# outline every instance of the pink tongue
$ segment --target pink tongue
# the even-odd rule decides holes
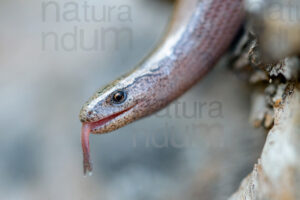
[[[92,167],[90,159],[90,150],[89,139],[89,135],[91,131],[91,124],[87,123],[83,123],[82,128],[81,138],[83,154],[83,162],[84,174],[85,176],[87,172],[92,172]]]

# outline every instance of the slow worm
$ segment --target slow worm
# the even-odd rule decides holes
[[[105,133],[113,131],[141,118],[149,115],[163,108],[185,92],[201,79],[216,63],[228,48],[237,32],[243,20],[244,14],[242,0],[178,0],[176,5],[169,29],[166,35],[160,44],[137,68],[96,92],[83,106],[80,113],[80,119],[83,124],[81,136],[84,160],[84,173],[92,171],[92,167],[90,163],[89,133]]]

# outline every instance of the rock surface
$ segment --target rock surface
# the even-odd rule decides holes
[[[273,128],[269,131],[265,145],[262,152],[261,157],[255,165],[251,174],[244,179],[239,189],[229,200],[238,200],[242,199],[251,200],[263,200],[267,199],[282,200],[293,200],[300,199],[299,185],[300,183],[300,131],[299,127],[300,121],[300,92],[292,84],[288,86],[283,95],[285,97],[281,106],[275,108],[275,120]]]

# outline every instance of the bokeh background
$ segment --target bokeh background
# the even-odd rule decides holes
[[[13,0],[0,0],[0,100],[0,200],[35,200],[46,199],[50,200],[67,199],[77,200],[154,199],[180,199],[223,200],[230,196],[237,188],[240,182],[251,170],[259,155],[264,139],[264,132],[251,127],[248,121],[250,100],[249,96],[251,89],[231,72],[225,59],[203,80],[168,108],[155,115],[139,121],[110,134],[102,135],[91,135],[91,153],[94,169],[92,177],[83,177],[80,137],[81,126],[78,116],[81,106],[93,92],[129,70],[153,49],[163,35],[173,8],[173,1],[143,0],[127,0],[51,1],[58,5],[60,20],[56,21],[56,11],[53,7],[44,12],[42,4],[50,1],[33,0],[29,1]],[[51,32],[61,39],[64,34],[74,31],[75,27],[84,31],[85,35],[84,41],[91,46],[94,42],[93,31],[102,29],[127,29],[131,34],[120,34],[119,40],[111,36],[105,38],[105,48],[89,51],[79,48],[68,51],[62,48],[56,49],[50,39],[44,43],[43,34]],[[94,6],[97,16],[107,15],[106,19],[99,22],[83,20],[84,12],[82,7],[84,2]],[[63,14],[69,11],[68,17],[72,16],[70,3],[78,6],[79,21],[67,21]],[[118,18],[121,6],[129,7],[131,20],[122,21]],[[71,48],[74,41],[68,37],[65,45]],[[116,8],[108,14],[109,5]],[[82,39],[78,36],[76,40],[79,44]]]

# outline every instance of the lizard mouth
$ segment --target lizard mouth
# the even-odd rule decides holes
[[[102,127],[106,124],[124,113],[128,111],[134,107],[130,107],[130,108],[124,110],[113,114],[108,116],[95,122],[83,122],[82,125],[81,135],[81,139],[83,154],[83,162],[84,174],[88,173],[87,172],[91,173],[92,172],[92,168],[90,156],[90,155],[89,134],[97,129],[101,128]]]

